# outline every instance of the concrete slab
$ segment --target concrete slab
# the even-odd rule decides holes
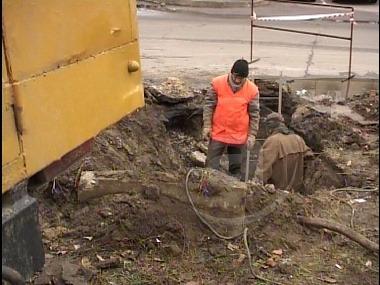
[[[348,85],[348,81],[343,81],[347,78],[335,78],[333,77],[329,78],[315,77],[305,78],[283,77],[283,81],[288,85],[293,92],[305,90],[313,96],[327,95],[333,97],[337,100],[344,100],[347,98],[351,98],[355,95],[362,94],[369,91],[374,90],[379,90],[379,79],[354,78],[350,80],[349,87]],[[255,76],[254,79],[272,80],[279,81],[279,77],[273,76]],[[348,95],[347,92],[347,87],[348,89]]]
[[[338,99],[342,99],[351,98],[355,95],[362,94],[371,90],[379,90],[379,79],[351,79],[348,87],[348,81],[342,82],[345,78],[311,78],[307,79],[303,78],[297,79],[298,78],[292,79],[288,78],[287,80],[290,81],[289,85],[292,90],[302,90],[304,89],[314,95],[329,94],[331,95],[332,92],[343,98],[335,98]],[[348,94],[347,91],[347,86],[348,88]]]

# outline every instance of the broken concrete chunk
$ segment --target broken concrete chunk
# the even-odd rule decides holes
[[[206,145],[202,143],[198,143],[197,146],[197,147],[202,153],[207,154],[208,150],[208,147]]]
[[[195,165],[200,167],[204,167],[206,162],[206,155],[203,153],[199,151],[195,151],[191,153],[190,152],[189,158]]]

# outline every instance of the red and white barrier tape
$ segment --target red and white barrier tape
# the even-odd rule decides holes
[[[339,13],[323,14],[305,15],[285,16],[262,17],[257,17],[255,13],[251,16],[251,20],[254,21],[303,21],[308,20],[325,19],[341,17],[349,16],[350,17],[350,21],[355,23],[354,16],[354,11],[347,13]]]

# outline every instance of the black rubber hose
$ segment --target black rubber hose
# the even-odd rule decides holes
[[[13,269],[7,266],[2,265],[2,280],[7,282],[11,284],[12,285],[26,285],[26,281],[25,280],[21,275],[20,273]]]

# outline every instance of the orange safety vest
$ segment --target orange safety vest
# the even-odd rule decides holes
[[[247,79],[242,87],[238,92],[234,93],[228,81],[228,75],[223,75],[212,79],[212,85],[215,91],[217,98],[217,103],[213,113],[211,138],[214,140],[230,144],[244,144],[246,143],[249,131],[249,113],[248,108],[249,102],[257,96],[258,92],[258,87],[251,81]]]

